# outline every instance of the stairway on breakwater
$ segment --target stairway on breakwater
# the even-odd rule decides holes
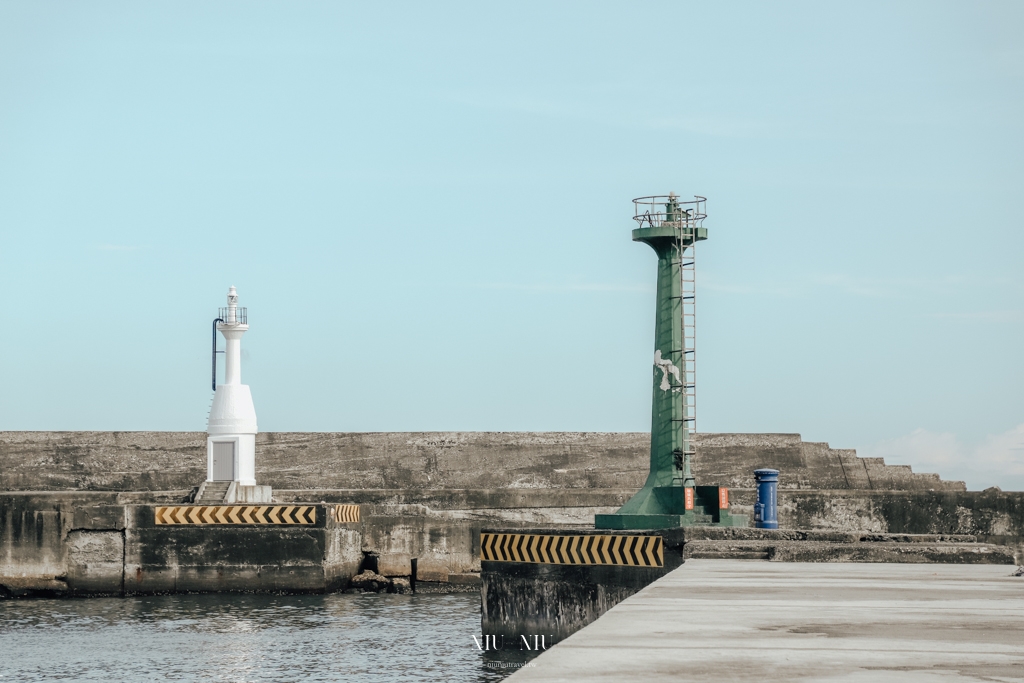
[[[213,481],[211,482],[204,482],[197,494],[194,502],[198,504],[202,503],[211,504],[224,502],[232,481]]]

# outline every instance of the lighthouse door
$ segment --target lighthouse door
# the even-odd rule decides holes
[[[213,466],[212,468],[213,480],[218,481],[232,481],[234,478],[234,442],[219,442],[213,441]]]

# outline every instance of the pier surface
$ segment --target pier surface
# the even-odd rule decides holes
[[[1024,577],[1013,577],[1013,566],[991,565],[773,563],[754,560],[691,560],[623,602],[507,679],[513,683],[571,681],[655,682],[660,681],[801,681],[1024,681]]]

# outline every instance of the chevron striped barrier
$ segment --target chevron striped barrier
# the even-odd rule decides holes
[[[577,565],[606,565],[652,567],[664,567],[663,540],[660,536],[588,535],[555,535],[500,533],[481,533],[481,559],[487,561]]]
[[[311,505],[221,505],[219,506],[157,506],[155,512],[155,524],[160,525],[311,525],[316,523],[316,507]]]
[[[356,523],[360,521],[360,510],[359,505],[350,504],[334,505],[333,514],[334,521],[338,523]]]

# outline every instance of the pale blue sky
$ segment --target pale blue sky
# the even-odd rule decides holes
[[[243,367],[263,430],[648,430],[653,339],[654,252],[630,241],[633,196],[670,192],[707,195],[709,240],[698,249],[698,425],[701,431],[791,432],[984,486],[1024,489],[1024,225],[1024,5],[1017,3],[390,3],[1,3],[0,30],[0,430],[203,430],[209,403],[209,323],[233,283],[251,314]]]

